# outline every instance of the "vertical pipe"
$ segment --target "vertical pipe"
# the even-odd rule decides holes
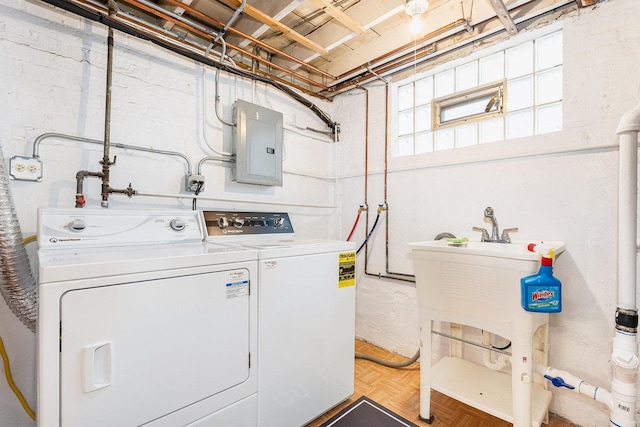
[[[636,379],[638,366],[638,355],[637,332],[638,319],[636,299],[637,249],[637,176],[638,136],[640,132],[640,103],[635,108],[625,113],[620,120],[616,133],[619,137],[619,201],[618,224],[618,275],[616,325],[612,353],[613,377],[611,385],[611,393],[613,400],[613,408],[610,415],[611,426],[630,427],[636,426],[635,418],[637,391]]]
[[[635,284],[636,278],[637,212],[637,132],[625,132],[620,135],[619,139],[620,149],[619,154],[620,158],[619,177],[619,203],[618,222],[619,226],[618,257],[618,273],[619,281],[617,297],[618,308],[626,310],[636,310]]]
[[[110,156],[110,136],[111,114],[111,104],[113,61],[114,35],[113,30],[110,26],[108,29],[107,48],[107,59],[105,97],[105,113],[104,134],[103,157],[100,163],[102,165],[101,206],[108,209],[108,200],[110,189],[109,169],[111,165]],[[113,1],[109,1],[109,11],[110,15],[116,12],[117,7]]]
[[[364,181],[364,209],[366,213],[365,229],[365,233],[368,233],[368,167],[369,161],[368,157],[369,147],[369,91],[365,88],[359,85],[356,85],[356,88],[363,90],[365,93],[365,138]],[[366,269],[366,259],[367,253],[365,249],[365,271]]]

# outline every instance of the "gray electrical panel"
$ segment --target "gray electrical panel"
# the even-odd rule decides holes
[[[235,155],[235,162],[232,168],[232,179],[240,183],[276,186],[282,186],[282,157],[283,135],[283,114],[239,99],[234,103],[233,110],[236,125],[233,129],[233,148]]]

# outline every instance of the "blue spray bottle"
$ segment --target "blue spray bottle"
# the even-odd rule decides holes
[[[561,312],[562,308],[561,289],[561,282],[553,276],[553,264],[554,250],[541,251],[533,244],[529,244],[528,250],[537,252],[541,254],[541,265],[538,273],[534,275],[525,277],[521,279],[521,305],[527,311],[533,312],[554,313]]]

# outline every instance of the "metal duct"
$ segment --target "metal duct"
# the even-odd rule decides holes
[[[10,191],[9,180],[5,167],[5,162],[0,145],[0,254],[1,258],[0,277],[0,292],[11,311],[34,333],[36,328],[38,291],[25,248],[21,231]]]

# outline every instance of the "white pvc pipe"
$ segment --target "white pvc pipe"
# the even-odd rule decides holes
[[[504,354],[500,354],[495,361],[492,358],[492,353],[494,352],[489,349],[485,349],[483,352],[483,361],[485,366],[490,369],[498,371],[506,367],[509,362],[509,357]],[[486,346],[491,346],[491,332],[483,330],[482,335],[482,344]]]
[[[618,308],[636,310],[636,262],[637,218],[637,176],[638,132],[640,132],[640,103],[633,109],[623,115],[618,125],[616,132],[619,136],[619,185],[618,242]]]
[[[637,253],[637,177],[638,135],[640,131],[640,103],[635,108],[625,113],[621,118],[616,131],[619,138],[619,201],[618,224],[618,269],[617,308],[628,311],[624,314],[637,314],[636,295]],[[633,427],[637,425],[635,419],[637,390],[636,377],[639,363],[638,358],[637,331],[622,327],[615,330],[612,353],[613,376],[611,387],[612,404],[610,417],[611,425],[626,427]]]
[[[587,396],[607,406],[611,412],[613,410],[613,399],[611,393],[607,390],[590,385],[583,380],[575,376],[568,372],[549,367],[543,367],[535,365],[535,369],[536,373],[545,376],[562,380],[566,385],[571,386],[566,388],[579,394]]]

